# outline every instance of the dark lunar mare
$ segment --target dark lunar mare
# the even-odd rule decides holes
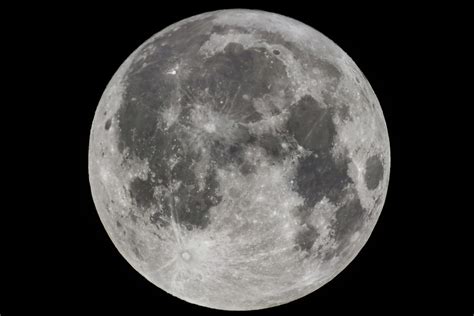
[[[355,190],[351,190],[350,197],[336,212],[336,218],[333,225],[334,230],[334,234],[336,241],[346,241],[357,231],[363,226],[364,220],[365,211],[362,206]]]
[[[311,210],[307,206],[303,205],[298,207],[295,214],[298,218],[300,222],[301,229],[297,232],[295,239],[295,244],[298,249],[309,253],[314,243],[320,234],[317,230],[309,221],[309,217],[311,214]]]
[[[326,196],[331,203],[336,203],[340,201],[342,193],[345,187],[353,182],[347,173],[349,159],[345,157],[334,159],[329,152],[320,152],[317,156],[313,154],[306,157],[300,158],[296,173],[295,181],[297,187],[297,191],[301,196],[305,198],[305,205],[311,208]]]
[[[369,190],[373,190],[376,189],[383,178],[384,172],[384,168],[381,160],[378,155],[373,155],[367,159],[365,169],[365,174],[364,178],[366,185]]]
[[[138,207],[142,208],[146,208],[150,206],[153,200],[154,191],[153,184],[154,180],[151,178],[144,180],[140,178],[136,177],[130,183],[130,193],[132,198],[135,202]]]
[[[200,69],[191,73],[186,85],[197,91],[205,91],[213,110],[224,114],[236,122],[245,123],[259,121],[263,116],[253,107],[253,100],[268,94],[275,94],[281,91],[288,91],[288,84],[281,83],[289,83],[284,64],[265,49],[256,47],[244,48],[242,44],[230,42],[223,50],[205,59]],[[250,97],[246,99],[242,98],[244,94]]]
[[[274,161],[281,162],[287,155],[283,149],[281,145],[282,141],[282,137],[278,134],[265,133],[258,137],[255,141],[258,146],[263,148],[268,156],[270,157],[272,162]]]
[[[295,104],[290,108],[290,116],[287,123],[287,127],[289,131],[300,145],[313,153],[299,159],[295,179],[297,192],[305,199],[305,206],[312,207],[324,197],[328,198],[330,202],[335,203],[340,199],[340,192],[352,181],[347,172],[350,159],[343,155],[341,158],[334,158],[331,152],[333,144],[337,135],[336,127],[332,119],[333,113],[332,108],[324,108],[312,97],[308,95],[303,97]]]
[[[166,72],[179,62],[193,60],[194,54],[209,38],[212,17],[182,24],[180,29],[157,38],[144,46],[140,52],[148,51],[145,57],[138,54],[132,62],[123,81],[126,87],[123,96],[123,102],[117,114],[119,130],[118,135],[118,148],[121,153],[127,152],[129,157],[133,157],[148,161],[151,172],[147,180],[136,178],[130,182],[130,195],[140,209],[145,212],[148,208],[155,210],[149,215],[151,222],[163,225],[169,224],[171,216],[188,228],[194,226],[203,228],[208,225],[208,208],[220,202],[215,190],[217,185],[212,172],[205,180],[204,189],[199,191],[196,177],[192,168],[194,162],[200,159],[199,154],[184,150],[186,134],[175,124],[165,131],[159,124],[160,111],[163,107],[176,102],[178,85]],[[176,200],[164,198],[164,201],[158,201],[153,191],[158,185],[170,189],[179,180],[182,184],[172,195],[180,198]],[[169,163],[170,159],[178,159],[178,163],[170,170]]]
[[[299,159],[295,177],[296,190],[306,201],[298,213],[302,222],[307,229],[300,231],[296,238],[296,243],[302,250],[310,250],[318,235],[316,228],[307,221],[308,215],[312,208],[325,197],[333,204],[341,203],[346,196],[346,188],[353,182],[348,173],[348,166],[350,159],[345,154],[335,159],[331,152],[337,133],[336,127],[333,118],[335,111],[334,107],[324,107],[311,96],[306,95],[290,108],[290,115],[287,125],[289,131],[300,145],[313,153]],[[356,196],[351,203],[346,204],[337,210],[336,221],[332,224],[335,231],[335,240],[342,241],[353,231],[352,222],[360,223],[365,212]],[[336,74],[333,68],[326,66],[328,72],[332,71]]]
[[[311,225],[305,224],[307,225],[304,225],[302,230],[297,234],[296,239],[296,243],[302,251],[310,252],[311,249],[314,243],[320,234],[318,232],[316,228],[312,225]]]
[[[331,108],[325,108],[310,95],[305,95],[295,104],[290,107],[290,116],[287,123],[288,130],[294,137],[301,146],[317,154],[323,154],[330,153],[330,151],[336,135],[336,127],[332,118],[333,112]]]
[[[332,224],[332,228],[334,229],[334,239],[340,244],[334,249],[332,249],[324,254],[324,260],[329,260],[335,256],[339,255],[346,247],[349,243],[351,238],[354,233],[362,229],[364,225],[367,212],[362,206],[356,191],[351,189],[343,196],[347,195],[350,197],[337,209],[335,219]]]

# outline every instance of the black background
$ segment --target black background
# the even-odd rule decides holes
[[[458,296],[467,292],[451,283],[454,271],[447,265],[454,257],[448,248],[443,227],[432,220],[440,217],[436,193],[425,188],[437,182],[428,170],[436,162],[427,162],[423,155],[434,152],[432,138],[443,141],[443,133],[424,124],[431,119],[426,107],[437,113],[439,106],[436,100],[425,98],[426,94],[443,88],[434,83],[428,85],[423,82],[437,75],[428,70],[436,58],[431,55],[443,29],[433,7],[417,9],[411,6],[391,5],[345,7],[342,3],[331,6],[319,4],[283,4],[227,3],[218,4],[156,3],[152,6],[132,3],[100,7],[96,5],[41,8],[50,14],[39,14],[28,31],[41,37],[34,45],[55,68],[43,67],[46,89],[55,91],[53,98],[39,103],[51,105],[53,123],[44,124],[44,130],[57,141],[34,152],[43,158],[49,150],[48,169],[51,164],[51,185],[44,185],[32,213],[33,220],[25,220],[26,215],[19,216],[32,226],[33,237],[9,233],[4,242],[7,250],[11,240],[15,241],[13,248],[2,277],[1,315],[38,313],[55,314],[96,313],[141,315],[179,313],[220,314],[224,312],[193,305],[167,294],[149,282],[133,269],[114,247],[100,221],[93,203],[88,180],[87,161],[89,134],[95,109],[108,82],[123,61],[143,42],[166,26],[193,15],[218,9],[233,8],[259,9],[289,16],[313,27],[334,41],[353,59],[368,79],[381,104],[389,131],[392,164],[388,194],[383,211],[368,242],[348,267],[330,282],[312,294],[285,305],[251,313],[271,315],[304,312],[321,315],[340,314],[432,313],[446,310],[453,316],[463,305]],[[74,142],[70,140],[74,133],[78,139]],[[429,199],[435,203],[425,203]]]

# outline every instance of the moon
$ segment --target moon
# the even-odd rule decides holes
[[[170,26],[148,39],[125,60],[108,84],[97,108],[91,129],[89,151],[89,175],[93,198],[100,218],[113,243],[134,269],[162,290],[190,303],[221,310],[257,310],[285,304],[313,292],[331,280],[351,262],[369,238],[383,207],[388,186],[390,165],[390,149],[387,128],[379,102],[369,83],[352,59],[332,41],[311,27],[285,16],[261,11],[239,9],[210,12],[191,17]]]

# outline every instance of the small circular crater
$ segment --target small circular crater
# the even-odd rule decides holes
[[[111,126],[111,119],[108,119],[105,124],[105,130],[109,130],[109,129]]]
[[[273,49],[273,54],[278,55],[280,54],[280,51],[276,49],[274,51]]]
[[[181,254],[181,258],[186,261],[189,261],[191,258],[191,254],[187,251],[183,251]]]

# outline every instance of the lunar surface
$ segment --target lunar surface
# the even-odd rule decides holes
[[[94,201],[101,220],[115,246],[136,270],[159,288],[190,303],[222,310],[255,310],[284,304],[313,292],[332,279],[347,266],[365,244],[376,223],[384,203],[389,179],[390,153],[388,134],[381,107],[368,81],[348,55],[321,33],[293,19],[272,13],[249,10],[223,10],[194,16],[170,26],[150,38],[129,56],[112,78],[99,103],[91,131],[89,153],[89,175]]]

